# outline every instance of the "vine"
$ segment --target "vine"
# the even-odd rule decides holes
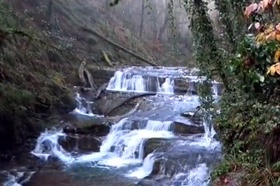
[[[214,76],[214,71],[218,73],[227,89],[227,80],[225,75],[223,71],[224,71],[223,65],[222,65],[220,52],[216,44],[216,41],[210,19],[207,13],[207,4],[201,0],[191,1],[185,0],[185,6],[186,10],[191,16],[191,30],[194,38],[195,52],[196,61],[199,69],[201,70],[201,75],[205,76],[206,79],[199,88],[199,93],[201,105],[205,112],[209,114],[214,115],[214,108],[213,101],[211,80]]]
[[[177,36],[176,31],[175,18],[176,20],[174,13],[174,4],[173,0],[170,0],[168,3],[168,10],[170,25],[171,30],[173,38],[173,51],[176,51],[178,47],[177,45],[176,38]]]

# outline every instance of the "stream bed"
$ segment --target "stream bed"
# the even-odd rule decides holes
[[[16,186],[20,185],[31,186],[45,186],[49,185],[70,186],[78,185],[119,186],[139,185],[146,186],[205,186],[209,185],[209,177],[211,169],[221,159],[221,143],[214,137],[216,133],[212,124],[206,122],[205,116],[197,117],[186,117],[191,116],[199,105],[199,100],[196,94],[197,85],[204,79],[195,75],[196,71],[179,68],[148,68],[132,67],[117,71],[108,83],[107,91],[114,95],[119,95],[110,100],[112,104],[117,101],[117,97],[146,92],[155,92],[157,95],[141,98],[137,111],[126,117],[122,118],[110,125],[104,123],[93,126],[97,121],[102,120],[103,116],[94,113],[90,108],[91,102],[77,93],[76,97],[78,105],[74,111],[63,117],[58,127],[42,132],[29,156],[33,161],[33,165],[9,166],[0,169],[0,181],[3,180],[3,186]],[[221,93],[221,86],[218,82],[212,81],[213,98],[218,99]],[[79,126],[90,123],[86,131]],[[76,126],[73,132],[67,132],[70,126]]]

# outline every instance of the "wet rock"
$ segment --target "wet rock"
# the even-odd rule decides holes
[[[87,183],[82,181],[76,180],[71,177],[65,173],[61,171],[47,170],[49,171],[44,170],[34,174],[26,185],[27,186],[32,186],[36,185],[45,186],[55,185],[64,186],[81,186],[79,185],[90,186],[91,184],[92,183]]]
[[[168,147],[170,147],[174,141],[175,140],[170,139],[158,138],[150,138],[145,141],[143,147],[144,145],[144,155],[143,159],[144,158],[149,154],[153,152],[155,150],[160,148],[161,149],[164,151],[168,149]]]
[[[190,119],[188,120],[197,125],[198,125],[200,124],[202,120],[201,121],[201,116],[199,112],[195,113],[194,112],[190,112],[186,111],[188,112],[184,112],[180,114],[181,116]]]
[[[174,86],[174,93],[177,94],[185,94],[189,91],[187,87],[180,87]],[[193,94],[195,94],[195,92],[190,92]]]
[[[153,169],[151,173],[147,178],[152,179],[163,176],[171,178],[175,175],[179,173],[184,173],[194,168],[199,164],[206,163],[206,165],[211,166],[209,165],[214,166],[219,160],[220,153],[212,151],[202,147],[192,146],[188,146],[182,147],[184,146],[179,146],[175,148],[170,148],[164,155],[160,156],[157,157],[155,161],[153,167]]]
[[[80,135],[71,135],[73,136],[60,137],[58,140],[58,142],[64,149],[65,150],[69,152],[77,151],[80,152],[99,152],[99,149],[101,145],[101,141],[97,138],[96,137],[87,135],[88,136]]]
[[[110,131],[110,126],[111,124],[103,118],[91,118],[79,117],[78,117],[70,119],[68,117],[69,123],[64,126],[63,127],[63,132],[67,133],[68,134],[91,134],[97,136],[103,136],[107,135]]]
[[[98,136],[104,136],[108,134],[109,134],[110,130],[110,126],[105,124],[98,125],[94,124],[87,126],[76,126],[78,127],[72,126],[67,126],[63,128],[63,132],[68,133],[85,134],[90,134]]]
[[[142,181],[138,182],[136,186],[169,186],[171,185],[170,181],[163,178],[162,179],[154,180],[146,179],[140,180]]]
[[[185,123],[177,121],[174,121],[171,126],[171,130],[175,133],[186,134],[193,134],[204,133],[204,126],[202,125],[196,125],[192,124],[189,122],[190,123]]]

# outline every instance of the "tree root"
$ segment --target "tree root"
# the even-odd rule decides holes
[[[83,60],[79,67],[78,72],[79,77],[81,80],[83,84],[89,84],[91,88],[91,89],[96,90],[97,88],[97,87],[94,82],[92,76],[89,71],[85,68],[86,62],[84,61]]]
[[[101,87],[99,87],[95,94],[95,99],[99,99],[102,93],[106,90],[108,83],[104,83]]]
[[[107,119],[114,120],[119,120],[132,114],[137,111],[141,103],[142,102],[138,102],[135,107],[128,112],[122,115],[114,116],[110,117],[106,116],[108,117],[104,117]]]
[[[116,106],[114,107],[105,114],[105,116],[108,116],[109,115],[116,110],[128,102],[134,99],[147,96],[154,96],[157,94],[155,93],[142,93],[144,94],[140,94],[132,96],[126,99],[120,103]]]

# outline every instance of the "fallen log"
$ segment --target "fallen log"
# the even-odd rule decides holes
[[[134,57],[152,66],[158,66],[158,65],[146,59],[130,50],[112,41],[111,41],[97,32],[93,30],[88,28],[82,27],[82,31],[92,34],[107,42],[108,43],[117,48],[128,54],[129,54]]]
[[[142,97],[150,96],[154,96],[157,94],[155,93],[144,93],[142,94],[134,95],[128,98],[121,102],[116,106],[114,107],[105,114],[103,115],[108,116],[113,112],[128,102],[134,99]]]

